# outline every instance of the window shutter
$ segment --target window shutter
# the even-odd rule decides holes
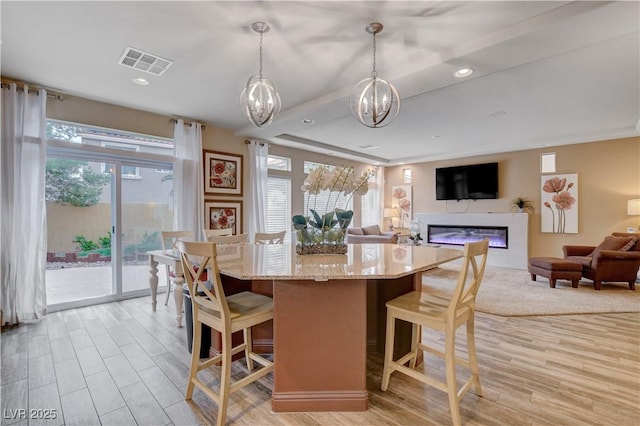
[[[291,180],[288,178],[268,176],[267,181],[267,215],[266,232],[273,232],[286,231],[285,244],[289,244],[291,240]]]
[[[376,205],[377,193],[377,188],[370,188],[368,191],[361,199],[361,215],[360,222],[361,226],[368,226],[378,224],[378,219],[377,209],[380,208]]]

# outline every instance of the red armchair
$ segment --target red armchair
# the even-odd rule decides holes
[[[599,246],[563,246],[564,258],[571,261],[579,262],[582,266],[582,276],[593,281],[595,290],[600,290],[602,282],[627,282],[631,290],[635,290],[635,284],[640,266],[640,234],[613,233],[612,236],[608,236]]]

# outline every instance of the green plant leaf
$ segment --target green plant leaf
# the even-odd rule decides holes
[[[335,210],[335,214],[338,220],[341,229],[346,229],[349,225],[352,219],[354,214],[352,210],[345,210],[337,208]]]
[[[307,221],[305,217],[301,215],[294,215],[292,218],[292,223],[295,230],[299,230],[306,229],[307,227]]]

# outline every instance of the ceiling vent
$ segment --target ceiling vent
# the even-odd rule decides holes
[[[160,76],[173,64],[173,61],[136,49],[130,47],[126,47],[118,62],[121,65],[155,75]]]

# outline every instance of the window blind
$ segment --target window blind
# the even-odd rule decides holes
[[[266,232],[275,232],[286,231],[285,244],[289,244],[291,240],[291,180],[288,178],[269,176],[267,179],[267,215]]]

